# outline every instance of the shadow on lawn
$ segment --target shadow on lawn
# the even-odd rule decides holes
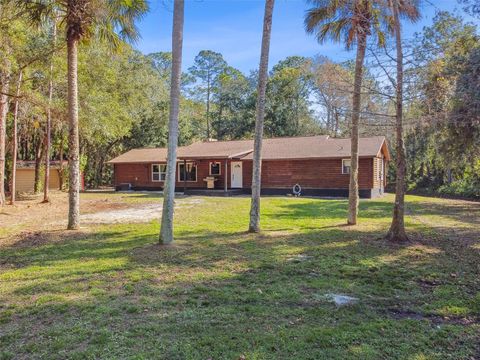
[[[32,296],[38,299],[34,307],[17,305],[15,309],[21,316],[5,321],[4,334],[13,331],[28,334],[28,339],[9,337],[3,340],[4,349],[20,354],[30,354],[32,349],[49,354],[61,348],[64,354],[79,352],[92,357],[123,357],[138,356],[174,359],[193,358],[238,358],[242,353],[250,357],[345,358],[364,355],[371,358],[388,357],[391,351],[401,351],[403,355],[451,352],[451,348],[471,350],[468,335],[457,329],[450,328],[448,334],[432,330],[429,317],[422,314],[424,304],[436,299],[435,288],[457,286],[449,275],[454,267],[459,271],[472,272],[473,264],[470,257],[462,264],[445,264],[445,251],[448,245],[440,241],[437,245],[440,251],[420,255],[412,246],[433,244],[410,244],[393,248],[369,240],[378,233],[338,228],[321,229],[302,234],[259,234],[208,232],[178,238],[177,246],[160,247],[151,243],[156,238],[157,228],[153,226],[141,237],[135,229],[124,231],[105,231],[80,240],[69,239],[62,243],[33,249],[33,254],[25,252],[16,260],[47,268],[59,267],[57,275],[30,274],[34,283],[16,288],[15,295]],[[331,291],[360,297],[360,304],[337,309],[322,296]],[[120,259],[127,259],[120,266],[88,268],[88,262]],[[66,260],[86,261],[86,267],[63,268]],[[420,281],[433,273],[438,276],[429,289]],[[465,289],[460,287],[450,294],[455,302],[463,298]],[[366,343],[368,352],[352,351],[352,343]]]
[[[353,358],[357,357],[384,358],[400,354],[404,359],[418,353],[427,356],[462,349],[472,356],[470,338],[463,325],[445,332],[435,330],[426,314],[436,313],[446,307],[469,308],[471,299],[478,293],[478,258],[480,250],[475,251],[458,239],[455,249],[440,227],[436,238],[424,237],[418,242],[393,247],[374,240],[385,233],[383,226],[368,228],[327,225],[297,233],[281,227],[258,234],[249,234],[239,231],[218,231],[212,227],[193,232],[184,230],[178,232],[176,245],[168,247],[157,246],[158,225],[139,225],[126,228],[113,227],[100,231],[64,238],[58,233],[37,233],[25,236],[17,246],[2,249],[0,256],[0,280],[12,282],[13,289],[3,300],[10,302],[18,296],[20,301],[9,309],[13,315],[4,317],[0,337],[0,346],[19,356],[43,352],[47,356],[63,349],[63,354],[77,352],[87,357],[161,357],[171,359],[198,358],[238,358],[242,354],[271,358]],[[282,205],[281,217],[318,218],[319,213],[337,219],[346,217],[345,201]],[[331,292],[357,296],[361,302],[350,307],[336,308],[323,297]],[[392,204],[369,201],[361,216],[383,217]],[[478,231],[472,227],[465,232],[479,244]],[[264,215],[264,221],[278,217],[276,213]],[[352,350],[352,344],[365,344],[365,348]],[[418,225],[415,231],[427,230],[426,225]],[[9,277],[2,279],[2,273],[11,270]]]
[[[346,219],[348,214],[348,200],[323,200],[316,202],[295,203],[285,202],[280,206],[283,210],[283,211],[275,213],[275,217],[296,219],[303,218],[326,219]],[[359,211],[359,216],[362,218],[384,218],[390,216],[392,209],[392,204],[380,201],[367,200],[360,202]]]

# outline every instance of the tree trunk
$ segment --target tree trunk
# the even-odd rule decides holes
[[[272,17],[274,5],[274,0],[266,0],[264,18],[261,53],[259,68],[258,93],[257,97],[256,112],[255,137],[254,142],[253,164],[252,181],[252,191],[250,215],[249,232],[260,232],[260,205],[261,183],[261,170],[262,160],[261,155],[264,124],[265,103],[266,95],[266,90],[268,74],[268,62],[272,22]]]
[[[210,128],[210,71],[208,71],[207,80],[207,99],[206,110],[207,130],[207,141],[209,141],[211,137]]]
[[[14,113],[12,135],[12,170],[10,182],[10,190],[11,194],[10,201],[10,205],[15,205],[16,189],[16,169],[18,146],[18,125],[17,127],[18,121],[18,117],[19,99],[21,84],[22,82],[23,72],[20,70],[17,81],[16,95],[14,109]]]
[[[175,187],[176,163],[176,157],[178,142],[178,124],[180,97],[181,70],[183,37],[184,9],[184,0],[174,0],[173,28],[172,37],[172,65],[170,97],[169,132],[166,176],[164,190],[164,198],[159,243],[165,245],[173,243],[173,228]]]
[[[45,168],[44,191],[44,197],[43,202],[45,203],[49,202],[49,190],[50,168],[50,158],[51,136],[51,110],[53,95],[53,81],[54,61],[54,57],[55,53],[53,51],[50,61],[50,66],[48,96],[47,120],[46,127],[45,150]],[[55,15],[53,21],[53,47],[55,48],[56,44],[56,40],[57,30],[56,22],[57,20]]]
[[[395,201],[394,205],[392,223],[386,237],[389,241],[396,242],[402,242],[409,241],[405,231],[404,218],[404,210],[406,163],[406,158],[403,137],[403,55],[401,37],[401,29],[399,15],[398,2],[395,0],[392,3],[392,10],[394,18],[395,35],[396,39],[397,65],[396,104],[396,186]]]
[[[8,71],[9,65],[8,61],[6,61],[7,67],[0,74],[0,87],[1,91],[0,98],[0,206],[5,205],[5,172],[6,140],[6,119],[8,111],[8,98],[7,94],[9,90],[10,78]]]
[[[334,133],[334,137],[336,137],[338,136],[339,126],[339,118],[338,109],[335,108],[335,124]]]
[[[64,169],[63,165],[64,155],[64,139],[63,128],[60,133],[61,138],[60,140],[59,159],[60,157],[59,172],[59,190],[61,191],[63,190],[64,180]]]
[[[41,161],[43,156],[44,144],[42,137],[42,134],[39,134],[39,136],[37,140],[37,144],[35,150],[34,158],[35,162],[34,177],[34,193],[37,194],[40,192],[40,175]]]
[[[348,224],[355,225],[357,222],[359,199],[358,170],[358,164],[359,160],[358,153],[359,129],[359,124],[361,100],[361,89],[363,73],[363,67],[366,48],[366,34],[363,32],[358,35],[358,41],[356,59],[355,68],[354,89],[352,109],[351,138],[351,164],[349,190],[349,205]]]
[[[78,61],[77,56],[78,40],[74,39],[67,39],[68,67],[68,107],[69,129],[69,203],[68,224],[67,229],[72,230],[78,229],[80,225],[79,212],[80,208],[79,199],[80,174],[79,163],[79,143],[78,120],[78,96],[77,69]]]

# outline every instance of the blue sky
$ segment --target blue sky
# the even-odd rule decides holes
[[[264,0],[185,0],[185,18],[183,64],[184,70],[192,65],[194,57],[201,50],[212,50],[222,53],[228,64],[245,72],[258,67],[264,6]],[[303,25],[304,14],[309,5],[303,0],[276,0],[273,20],[270,56],[270,67],[279,61],[290,55],[312,56],[318,54],[327,56],[336,61],[343,61],[353,58],[354,52],[344,50],[342,45],[331,43],[319,45],[312,36],[306,34]],[[135,46],[144,53],[163,51],[170,51],[173,0],[150,0],[151,12],[138,24],[142,37]],[[408,38],[430,23],[437,10],[446,10],[453,11],[460,8],[456,0],[432,0],[427,2],[423,1],[421,21],[414,25],[405,24],[403,37]],[[473,21],[473,19],[465,15],[467,19]]]

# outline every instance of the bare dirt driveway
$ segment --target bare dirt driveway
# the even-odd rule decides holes
[[[133,223],[149,222],[161,218],[162,198],[159,192],[118,193],[114,192],[88,192],[81,194],[81,223],[84,228],[92,224]],[[14,206],[6,206],[0,209],[0,238],[16,233],[49,230],[60,230],[65,229],[68,212],[68,193],[55,191],[51,193],[51,202],[46,204],[41,203],[42,197],[33,195],[21,197]],[[191,207],[201,202],[201,199],[178,196],[176,203],[178,207]]]

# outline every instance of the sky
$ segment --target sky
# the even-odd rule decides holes
[[[228,64],[246,73],[258,67],[263,22],[264,0],[185,0],[185,14],[183,56],[183,69],[185,70],[192,66],[194,58],[200,50],[213,50],[222,54]],[[339,62],[351,59],[355,56],[354,51],[346,51],[342,45],[329,42],[321,45],[317,43],[314,37],[305,33],[303,22],[305,12],[309,5],[305,0],[276,0],[273,17],[269,64],[270,68],[279,61],[290,55],[310,56],[323,55]],[[173,6],[173,0],[150,0],[150,13],[138,23],[142,38],[135,44],[136,48],[146,54],[154,52],[171,50],[171,37]],[[462,12],[456,0],[422,0],[422,19],[414,25],[405,23],[403,31],[405,39],[412,38],[415,32],[420,32],[423,27],[431,24],[436,11],[442,10],[457,11],[469,21],[479,22]]]

